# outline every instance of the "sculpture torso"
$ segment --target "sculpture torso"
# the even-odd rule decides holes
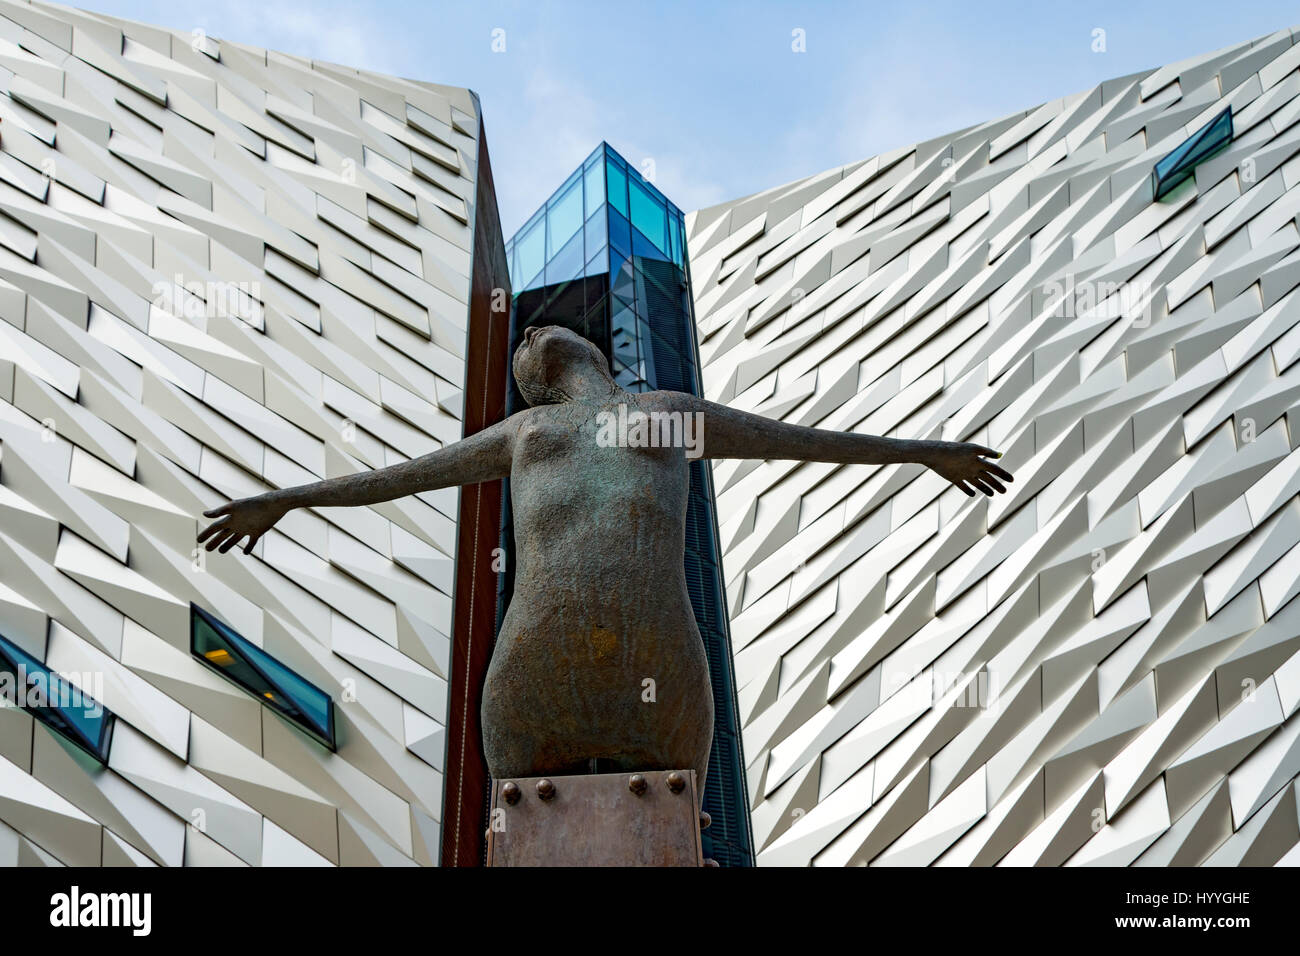
[[[522,414],[514,438],[510,485],[516,547],[515,589],[486,677],[482,712],[485,755],[494,778],[585,772],[594,758],[602,771],[694,768],[703,780],[712,734],[712,705],[707,662],[686,589],[683,562],[689,470],[683,447],[602,447],[598,441],[598,412],[616,413],[620,402],[649,411],[657,406],[656,393],[637,396],[621,393],[604,405],[573,402],[533,407]]]

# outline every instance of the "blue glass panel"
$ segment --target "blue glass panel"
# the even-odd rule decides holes
[[[659,261],[668,261],[668,255],[652,242],[637,229],[632,230],[632,251],[634,256]]]
[[[597,254],[589,260],[584,269],[584,275],[590,277],[605,275],[608,271],[608,259],[606,247],[601,247]]]
[[[545,282],[548,287],[582,276],[584,262],[583,245],[583,234],[579,230],[564,248],[555,254],[547,265]]]
[[[666,228],[666,214],[664,206],[655,198],[636,180],[629,180],[630,217],[632,225],[654,244],[661,253],[667,251]]]
[[[191,627],[191,649],[193,656],[244,689],[332,750],[335,746],[333,701],[328,694],[203,610],[192,604]]]
[[[273,682],[278,685],[291,702],[296,705],[322,735],[328,735],[332,717],[331,712],[331,700],[329,696],[296,673],[283,666],[280,662],[262,653],[259,662]],[[252,653],[260,653],[259,649],[249,644]]]
[[[631,336],[634,340],[636,333],[636,319],[634,311],[620,301],[615,300],[611,317],[611,329],[615,331],[616,336]]]
[[[1158,200],[1162,198],[1193,174],[1196,165],[1231,141],[1233,137],[1232,111],[1230,105],[1185,141],[1155,164],[1152,175],[1154,198]]]
[[[1155,170],[1158,177],[1165,178],[1173,171],[1193,147],[1195,139],[1187,139],[1174,150],[1156,163]]]
[[[638,363],[639,356],[634,313],[625,306],[618,305],[611,321],[611,338],[615,357],[621,361],[625,366],[632,367]]]
[[[607,257],[603,252],[589,263],[584,271],[587,276],[584,286],[584,298],[582,309],[583,321],[596,322],[599,318],[599,323],[602,328],[606,325],[604,318],[607,308],[608,290]]]
[[[632,251],[630,230],[630,226],[626,218],[617,211],[611,207],[609,211],[608,230],[609,245],[624,258],[630,257]]]
[[[50,703],[56,706],[60,714],[72,724],[86,740],[97,743],[105,726],[105,710],[94,698],[82,693],[78,688],[51,673],[51,691],[54,696]]]
[[[0,672],[9,675],[12,689],[22,699],[4,702],[17,704],[38,720],[102,763],[107,763],[109,743],[115,716],[93,697],[49,669],[15,644],[0,636]]]
[[[606,166],[607,193],[610,204],[625,217],[628,215],[627,184],[627,177],[624,171],[610,159]]]
[[[611,278],[611,290],[615,297],[629,304],[633,301],[635,293],[635,278],[634,271],[631,261],[615,255],[611,254],[610,260]]]
[[[587,221],[585,227],[585,249],[588,260],[596,255],[607,244],[607,218],[603,205]]]
[[[635,299],[634,306],[637,316],[638,322],[645,326],[647,330],[646,341],[649,342],[648,333],[648,324],[650,316],[650,303],[643,294]]]
[[[516,241],[516,254],[518,269],[517,285],[520,290],[532,287],[533,280],[541,275],[545,262],[545,218],[540,218]]]
[[[586,198],[585,215],[590,219],[605,201],[604,163],[594,163],[585,171],[585,194]]]
[[[1201,158],[1227,141],[1231,136],[1231,112],[1229,108],[1217,116],[1156,164],[1157,175],[1163,178],[1181,171],[1183,167],[1193,165]]]
[[[584,221],[583,206],[582,185],[580,181],[575,181],[564,193],[549,203],[547,213],[548,230],[547,253],[548,259],[556,255],[582,227]]]
[[[1210,123],[1204,133],[1200,134],[1187,158],[1187,163],[1194,166],[1229,142],[1233,136],[1233,124],[1230,106],[1226,111]]]

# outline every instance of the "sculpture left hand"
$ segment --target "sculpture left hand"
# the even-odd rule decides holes
[[[954,442],[938,442],[933,450],[928,453],[923,463],[954,484],[969,496],[973,496],[977,490],[991,497],[995,493],[1006,493],[1006,488],[999,479],[1009,482],[1014,480],[1011,474],[999,466],[987,460],[984,456],[1001,457],[1001,453],[987,447],[972,443]]]
[[[258,541],[289,509],[282,502],[283,493],[273,492],[231,502],[204,512],[204,516],[219,519],[213,522],[198,535],[197,540],[201,543],[208,539],[206,550],[211,551],[215,549],[224,554],[246,537],[250,540],[243,549],[245,554],[250,554]]]

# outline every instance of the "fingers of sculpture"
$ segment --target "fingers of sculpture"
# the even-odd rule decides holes
[[[1001,458],[1001,453],[993,449],[973,443],[953,443],[935,470],[949,480],[967,496],[973,496],[978,492],[990,497],[996,493],[1005,493],[1007,489],[1004,483],[1014,481],[1012,474],[987,458]]]
[[[204,512],[204,516],[217,518],[197,535],[198,543],[206,542],[206,550],[227,553],[247,537],[247,542],[243,548],[244,554],[250,554],[262,536],[283,515],[283,510],[259,496],[255,498],[241,499]]]

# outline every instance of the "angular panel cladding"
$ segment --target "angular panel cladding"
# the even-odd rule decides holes
[[[62,673],[114,716],[104,766],[21,709],[0,708],[0,823],[18,860],[76,864],[436,864],[439,860],[460,495],[455,489],[362,509],[298,511],[260,541],[250,557],[196,550],[201,511],[231,498],[400,462],[462,438],[473,277],[484,255],[505,261],[495,208],[479,210],[480,110],[472,93],[71,10],[0,0],[5,91],[0,116],[0,635],[50,670]],[[191,604],[263,655],[233,684],[191,654]]]
[[[785,462],[721,462],[713,471],[759,865],[1268,865],[1296,861],[1300,715],[1300,232],[1300,48],[1295,30],[1125,78],[1013,115],[691,214],[687,222],[706,397],[794,423],[901,437],[974,441],[1000,449],[1016,480],[1005,496],[970,498],[917,465],[869,469]],[[1153,167],[1203,130],[1215,136],[1161,172],[1188,178],[1156,202]]]

